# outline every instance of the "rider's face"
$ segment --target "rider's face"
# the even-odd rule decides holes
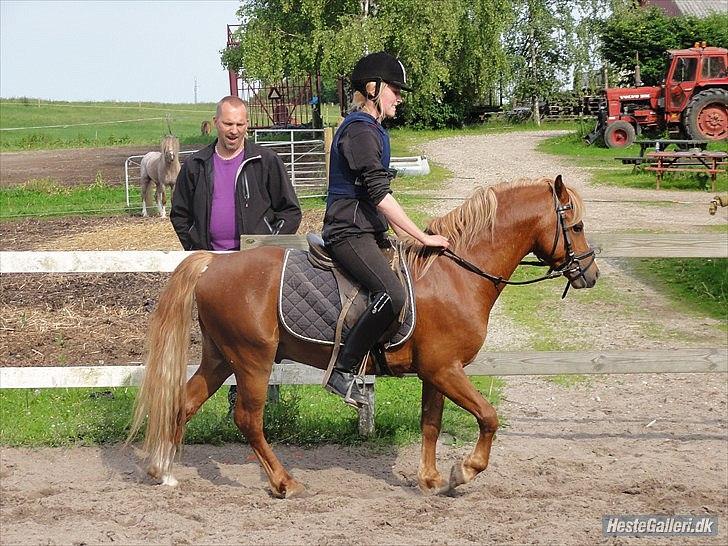
[[[401,90],[397,85],[387,84],[383,89],[381,93],[380,104],[382,112],[385,118],[394,118],[396,114],[396,107],[402,101]]]
[[[244,144],[245,135],[247,130],[247,112],[244,105],[232,105],[228,103],[222,103],[220,110],[220,115],[214,118],[214,122],[218,135],[218,141],[227,152],[233,153],[239,150]]]

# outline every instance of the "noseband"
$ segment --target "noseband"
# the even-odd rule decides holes
[[[465,269],[489,280],[498,288],[501,284],[508,285],[526,285],[562,276],[566,276],[568,280],[561,299],[566,297],[569,288],[573,279],[580,277],[586,282],[585,273],[594,261],[595,251],[590,246],[588,251],[576,256],[568,231],[571,226],[566,226],[566,211],[574,209],[572,202],[562,205],[559,200],[554,186],[550,185],[554,201],[554,206],[557,217],[557,222],[553,245],[549,257],[553,257],[556,251],[560,235],[563,235],[566,258],[561,264],[550,266],[545,260],[531,261],[521,261],[518,265],[527,265],[549,267],[548,273],[540,277],[523,281],[511,281],[500,276],[489,274],[448,249],[443,250],[443,254]],[[581,261],[587,258],[591,258],[586,266],[582,268]]]

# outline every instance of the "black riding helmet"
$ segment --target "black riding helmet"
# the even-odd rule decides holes
[[[371,98],[375,98],[366,92],[366,84],[369,82],[377,82],[377,90],[374,96],[378,95],[381,82],[385,82],[389,84],[394,85],[405,91],[412,91],[412,88],[407,85],[406,72],[401,62],[391,55],[385,52],[377,52],[365,56],[359,60],[355,66],[351,76],[351,82],[354,89]]]

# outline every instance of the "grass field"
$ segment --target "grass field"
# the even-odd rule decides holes
[[[136,388],[94,389],[73,389],[21,390],[0,390],[0,444],[39,446],[89,445],[123,441],[128,431]],[[282,386],[278,404],[267,404],[265,418],[266,435],[270,442],[309,445],[330,443],[357,444],[364,441],[358,432],[357,413],[318,386]],[[421,383],[417,378],[394,379],[384,378],[376,381],[375,434],[365,441],[370,444],[408,444],[418,441]],[[217,443],[242,441],[242,436],[227,414],[227,389],[220,389],[190,422],[186,437],[188,443]],[[450,443],[471,442],[477,438],[478,428],[474,418],[448,401],[444,410],[442,430]],[[473,384],[495,405],[500,401],[501,382],[498,378],[474,377]]]
[[[161,137],[171,132],[177,135],[182,145],[206,144],[210,138],[200,135],[201,122],[205,120],[212,121],[215,111],[215,103],[178,104],[107,102],[83,102],[40,101],[36,99],[0,99],[0,151],[8,151],[130,145],[148,145],[157,146]],[[333,126],[338,118],[338,106],[323,105],[324,122]]]
[[[179,137],[182,144],[191,144],[200,142],[205,138],[200,135],[200,125],[204,119],[212,120],[215,109],[215,104],[180,104],[168,105],[153,103],[83,103],[53,102],[16,99],[11,100],[3,99],[0,103],[0,151],[40,149],[129,145],[133,144],[156,145],[161,137],[167,134],[169,128]]]

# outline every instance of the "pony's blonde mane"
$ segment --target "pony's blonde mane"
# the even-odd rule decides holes
[[[456,253],[466,250],[484,233],[488,232],[492,241],[498,202],[496,190],[508,190],[519,187],[544,184],[553,185],[553,181],[544,177],[536,179],[522,179],[476,188],[462,204],[444,215],[431,220],[426,229],[427,232],[444,236],[449,240],[451,250]],[[438,249],[423,246],[412,239],[404,239],[404,252],[409,266],[415,278],[420,278],[425,274],[439,254]],[[584,210],[583,200],[575,190],[565,185],[573,206],[572,217],[572,225],[582,221]]]

